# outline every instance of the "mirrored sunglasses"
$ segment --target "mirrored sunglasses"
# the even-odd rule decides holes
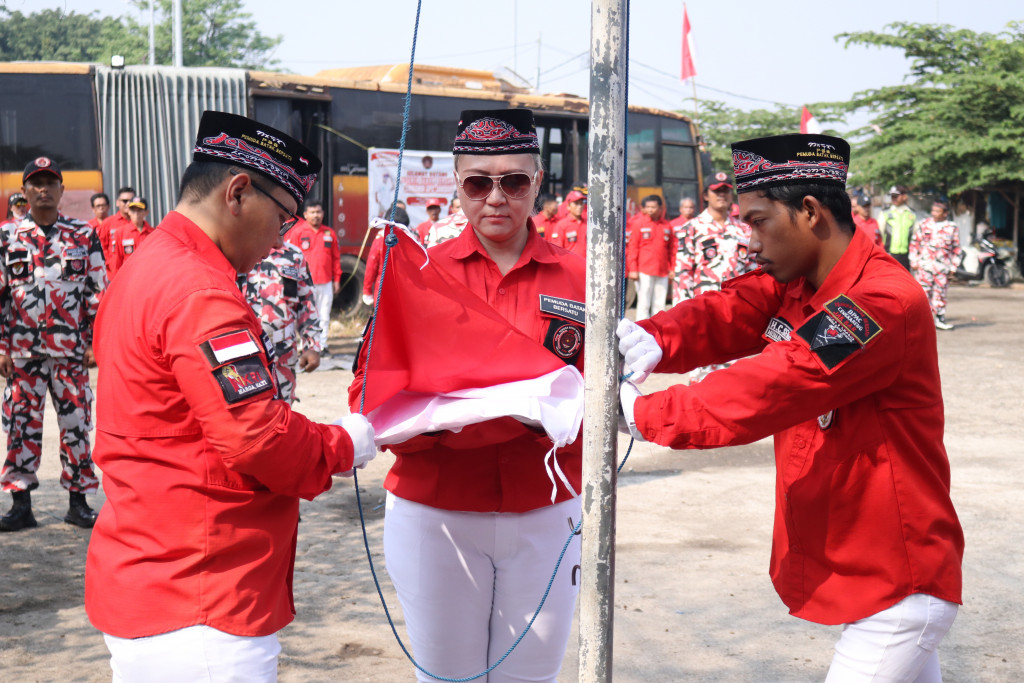
[[[459,185],[466,197],[472,200],[482,200],[487,198],[493,190],[496,180],[500,189],[509,199],[520,199],[528,196],[536,175],[531,176],[523,172],[515,172],[502,175],[493,176],[483,175],[472,175],[459,179]]]

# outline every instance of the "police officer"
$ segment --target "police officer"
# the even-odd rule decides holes
[[[30,491],[38,487],[44,401],[48,390],[55,406],[60,434],[61,484],[71,495],[65,522],[86,528],[92,527],[97,515],[86,503],[86,493],[94,492],[99,485],[91,461],[89,437],[92,397],[86,363],[92,363],[92,322],[99,305],[100,295],[107,283],[101,247],[93,229],[81,221],[61,215],[58,210],[64,188],[61,170],[53,160],[41,155],[24,168],[22,189],[31,210],[23,220],[5,224],[0,231],[0,302],[3,323],[0,329],[0,374],[7,379],[3,402],[3,427],[7,435],[7,456],[0,474],[0,485],[13,496],[13,506],[0,520],[0,531],[13,531],[38,526],[31,509]]]
[[[255,315],[236,285],[236,274],[252,270],[296,219],[294,213],[315,181],[321,163],[308,149],[282,132],[240,116],[206,111],[201,120],[192,161],[182,179],[178,206],[165,217],[145,246],[128,260],[107,292],[96,323],[98,378],[96,463],[103,471],[107,502],[92,534],[86,564],[85,601],[90,622],[104,633],[115,679],[185,681],[230,679],[266,682],[277,680],[278,632],[295,616],[291,590],[300,497],[310,499],[331,487],[333,474],[348,471],[374,458],[373,430],[361,415],[347,415],[334,425],[314,424],[278,399],[269,344]]]
[[[684,373],[695,366],[757,353],[691,386],[679,385],[641,397],[631,382],[622,383],[621,404],[628,428],[635,437],[678,449],[706,448],[747,443],[775,435],[776,504],[770,572],[776,590],[793,615],[821,624],[844,624],[827,681],[941,681],[937,648],[955,616],[961,599],[962,530],[950,499],[950,469],[943,443],[944,412],[932,315],[921,287],[862,230],[855,230],[845,186],[850,146],[842,139],[820,135],[786,135],[734,143],[733,154],[742,218],[752,226],[750,249],[761,269],[727,282],[721,292],[708,293],[638,324],[625,320],[619,325],[620,349],[634,380],[642,381],[650,371]]]
[[[314,301],[312,280],[301,249],[285,242],[274,246],[267,257],[240,279],[244,294],[261,322],[265,333],[269,338],[275,356],[274,365],[281,398],[290,403],[294,400],[296,381],[296,368],[306,372],[313,372],[320,365],[320,355],[323,349],[320,340],[321,324]]]

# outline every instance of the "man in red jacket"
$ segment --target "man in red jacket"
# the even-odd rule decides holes
[[[109,216],[100,223],[96,230],[108,267],[108,280],[111,276],[110,267],[113,258],[112,253],[119,229],[131,226],[131,221],[128,209],[128,204],[136,195],[135,189],[130,186],[123,186],[116,193],[116,212]]]
[[[112,235],[113,239],[107,268],[111,280],[127,259],[141,246],[142,242],[153,233],[154,229],[146,219],[148,215],[148,202],[143,198],[135,197],[129,202],[128,209],[131,223],[127,226],[122,226]]]
[[[584,213],[586,202],[586,194],[579,190],[571,190],[566,198],[567,215],[557,223],[548,240],[561,247],[585,257],[586,253],[587,223]]]
[[[309,268],[314,287],[314,297],[318,315],[322,324],[320,346],[326,353],[329,327],[334,296],[339,292],[341,279],[340,250],[336,235],[331,227],[324,223],[324,209],[321,201],[313,199],[306,202],[303,217],[286,235],[285,240],[297,246],[302,250]]]
[[[941,681],[937,649],[961,603],[963,534],[950,498],[950,467],[943,443],[944,412],[932,315],[920,285],[852,223],[850,201],[845,191],[850,145],[837,137],[797,134],[743,141],[732,146],[742,219],[753,227],[749,248],[761,267],[638,325],[625,319],[619,324],[620,349],[635,383],[652,371],[682,373],[702,365],[750,356],[692,386],[679,385],[643,397],[628,380],[620,390],[624,420],[633,436],[678,449],[705,448],[747,443],[775,434],[776,504],[770,574],[778,594],[794,615],[821,624],[843,624],[828,681]]]
[[[331,488],[332,476],[364,464],[374,456],[373,430],[361,415],[347,415],[333,425],[312,423],[279,398],[267,336],[236,283],[236,274],[252,270],[296,219],[293,213],[315,181],[321,163],[310,151],[282,132],[240,116],[207,111],[201,120],[192,162],[183,175],[179,205],[160,223],[149,244],[126,263],[101,304],[94,341],[99,368],[95,460],[103,473],[107,500],[92,532],[86,565],[85,600],[90,623],[104,633],[115,681],[277,681],[278,631],[294,618],[292,583],[299,503]]]
[[[672,269],[677,249],[673,228],[662,216],[663,201],[659,195],[651,194],[642,200],[642,213],[630,223],[626,251],[627,274],[630,279],[637,280],[637,321],[664,310],[668,292],[669,279],[674,277]]]

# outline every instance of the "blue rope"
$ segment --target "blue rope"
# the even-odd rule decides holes
[[[473,676],[458,678],[440,676],[429,671],[419,664],[407,648],[398,632],[382,591],[371,553],[362,504],[357,470],[353,470],[353,481],[359,512],[362,535],[368,563],[377,593],[393,634],[403,652],[416,669],[433,678],[450,683],[464,683],[483,677],[502,664],[529,632],[545,604],[569,545],[574,537],[581,531],[582,517],[572,530],[563,546],[541,599],[529,622],[508,650],[493,664],[483,671]],[[417,0],[417,9],[404,105],[402,132],[399,145],[398,169],[396,175],[396,185],[389,219],[393,224],[399,195],[404,152],[409,126],[409,114],[411,106],[411,89],[422,0]],[[393,226],[385,238],[385,248],[374,307],[374,314],[385,291],[383,286],[391,249],[399,242]],[[371,319],[367,343],[366,359],[364,363],[359,412],[364,415],[369,363],[375,334],[376,318],[375,313]],[[631,451],[633,444],[632,438],[625,455],[617,469],[617,473],[621,471]],[[625,315],[625,286],[620,303],[620,314]],[[627,28],[627,55],[628,51],[628,32]],[[627,96],[627,118],[628,114],[628,100]]]

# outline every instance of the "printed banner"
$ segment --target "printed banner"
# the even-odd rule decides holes
[[[441,218],[448,215],[450,202],[456,188],[454,174],[454,160],[451,152],[412,150],[406,149],[402,157],[401,185],[398,198],[406,203],[411,229],[428,219],[427,206],[435,201],[441,205]],[[399,149],[370,148],[368,152],[369,210],[368,220],[378,217],[389,218],[391,205],[394,199],[398,169]]]

